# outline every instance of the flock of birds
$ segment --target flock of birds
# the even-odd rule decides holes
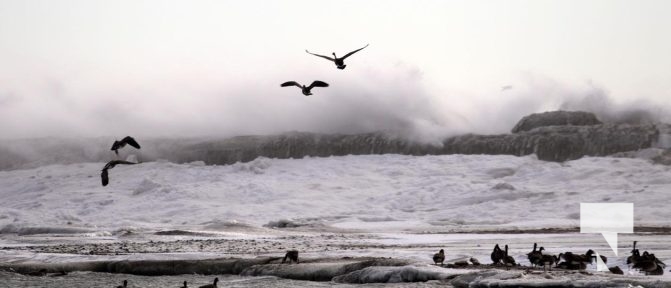
[[[329,84],[325,82],[319,80],[315,80],[308,86],[300,84],[295,81],[288,81],[281,84],[280,86],[283,87],[295,86],[301,89],[303,95],[307,96],[312,95],[311,90],[315,87],[329,87]],[[346,65],[344,64],[344,60],[352,55],[357,52],[369,46],[368,44],[363,47],[350,52],[341,57],[336,56],[335,52],[332,53],[333,57],[326,56],[312,53],[306,50],[307,53],[334,62],[334,63],[338,69],[345,69]]]
[[[598,255],[594,251],[590,249],[584,254],[580,254],[569,252],[561,253],[558,255],[544,254],[544,247],[539,248],[535,242],[533,248],[527,255],[532,267],[543,266],[544,271],[553,267],[570,270],[582,270],[586,269],[588,263],[592,264]],[[639,270],[647,275],[663,275],[666,264],[664,263],[653,254],[645,251],[641,254],[636,247],[637,241],[634,241],[631,256],[627,257],[626,263],[632,268]],[[508,245],[504,245],[505,249],[501,249],[497,243],[491,254],[491,259],[494,265],[504,265],[509,267],[520,265],[515,262],[514,257],[508,255]],[[443,266],[445,259],[445,253],[443,248],[437,253],[433,257],[434,264]],[[607,268],[614,274],[625,274],[619,267],[615,266]],[[473,265],[480,265],[476,258],[469,259]],[[604,255],[599,255],[602,262],[607,263],[607,259]],[[468,265],[467,261],[462,261],[461,265],[465,264]],[[458,266],[459,263],[454,263]]]
[[[125,165],[129,165],[138,164],[133,162],[122,160],[116,160],[108,161],[101,171],[102,186],[107,186],[109,183],[109,174],[108,170],[113,168],[117,165],[121,164]],[[122,140],[118,141],[115,140],[110,150],[114,151],[117,156],[119,155],[118,150],[128,145],[140,150],[141,147],[137,141],[131,136],[125,136]]]
[[[295,86],[301,89],[302,94],[306,96],[312,95],[311,90],[316,87],[329,87],[328,83],[319,80],[315,80],[310,85],[306,86],[294,81],[286,81],[279,86],[284,87]],[[369,43],[363,47],[350,52],[341,57],[336,56],[335,52],[332,53],[333,57],[331,57],[313,53],[306,50],[307,53],[334,62],[334,63],[338,69],[345,69],[346,65],[344,64],[344,60],[359,51],[369,46]],[[117,159],[108,162],[102,169],[101,174],[102,186],[107,186],[109,183],[109,174],[108,170],[113,168],[117,165],[121,164],[126,165],[132,165],[138,163]],[[114,141],[111,149],[115,152],[117,156],[119,155],[118,150],[128,145],[129,145],[139,150],[141,147],[138,142],[131,136],[127,136],[119,141]]]
[[[553,265],[557,268],[573,270],[585,270],[588,263],[592,264],[597,255],[591,248],[585,254],[578,254],[570,252],[561,253],[557,255],[544,254],[544,247],[538,248],[535,242],[533,248],[527,255],[532,267],[543,266],[544,272],[549,267],[550,271]],[[630,266],[643,272],[647,275],[663,275],[663,270],[667,265],[646,250],[641,254],[636,247],[637,241],[634,241],[633,249],[626,262]],[[508,244],[502,250],[497,243],[491,254],[492,265],[504,265],[508,267],[519,265],[512,256],[508,255]],[[311,90],[316,87],[329,87],[328,83],[315,79],[308,87],[295,81],[282,82],[281,87],[295,86],[301,89],[302,94],[306,96],[312,95]],[[312,53],[306,50],[307,53],[333,62],[339,70],[345,69],[344,59],[369,46],[368,45],[350,52],[339,58],[334,52],[332,57]],[[108,170],[120,164],[128,165],[137,164],[133,162],[121,160],[111,160],[104,166],[101,173],[102,185],[106,186],[109,182]],[[114,141],[111,150],[118,154],[118,150],[128,145],[138,149],[142,148],[132,136],[127,136],[120,141]],[[298,263],[298,251],[292,249],[286,253],[282,263],[289,259],[289,263]],[[445,255],[444,248],[432,256],[435,265],[444,265]],[[219,279],[215,278],[212,284],[203,285],[198,288],[216,288]],[[614,274],[623,274],[623,270],[616,266],[607,268]],[[474,265],[480,265],[479,260],[470,257],[470,262]],[[127,288],[128,281],[124,280],[123,285],[116,288]],[[603,262],[607,264],[607,257],[599,255]],[[187,288],[187,280],[179,288]],[[506,86],[503,90],[513,88]]]

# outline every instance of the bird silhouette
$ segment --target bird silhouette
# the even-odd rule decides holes
[[[121,164],[127,165],[138,164],[132,162],[121,160],[112,160],[107,163],[102,170],[101,174],[102,184],[104,186],[108,185],[109,181],[108,173],[108,169],[113,169],[116,165]]]
[[[440,262],[440,265],[443,265],[445,258],[445,256],[444,249],[440,249],[440,250],[438,253],[434,254],[433,258],[434,264],[438,265]]]
[[[209,284],[198,287],[200,288],[217,288],[217,284],[219,280],[218,278],[219,277],[215,278],[213,284]]]
[[[123,285],[120,285],[115,288],[126,288],[127,286],[127,282],[129,281],[125,280],[123,281]]]
[[[326,56],[313,53],[312,53],[307,50],[305,51],[309,54],[326,59],[335,63],[336,67],[339,69],[345,69],[346,65],[344,64],[344,60],[353,54],[369,46],[369,44],[367,44],[367,45],[361,48],[355,50],[346,54],[342,57],[338,58],[335,53],[336,52],[332,52],[333,58]]]
[[[322,81],[316,80],[315,80],[308,86],[302,85],[294,81],[289,81],[281,84],[281,87],[296,86],[300,88],[301,88],[303,95],[307,96],[312,95],[311,90],[312,88],[317,87],[329,87],[329,84],[326,83]]]
[[[141,147],[135,139],[130,136],[125,136],[121,141],[117,141],[115,140],[111,148],[118,156],[118,150],[126,146],[127,144],[137,149],[140,149]]]

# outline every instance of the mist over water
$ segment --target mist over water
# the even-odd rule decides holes
[[[420,141],[433,142],[448,136],[467,133],[495,134],[508,132],[521,117],[533,113],[555,110],[581,110],[595,113],[600,120],[613,123],[669,122],[669,104],[642,100],[614,102],[605,89],[592,84],[572,85],[559,82],[546,77],[528,76],[511,85],[511,89],[482,92],[447,91],[431,87],[419,68],[407,65],[391,65],[381,68],[355,67],[348,71],[336,71],[332,68],[315,76],[303,71],[290,76],[270,74],[261,76],[259,82],[229,81],[219,84],[210,80],[188,85],[178,82],[165,82],[164,86],[153,83],[91,89],[76,81],[47,81],[33,87],[0,91],[0,129],[4,139],[52,137],[80,138],[85,137],[122,137],[129,134],[140,138],[157,137],[229,137],[241,135],[265,135],[285,133],[291,131],[350,134],[383,131]],[[328,81],[331,86],[327,88],[315,88],[312,96],[304,97],[296,87],[279,88],[279,82],[294,80],[307,84],[316,79]]]

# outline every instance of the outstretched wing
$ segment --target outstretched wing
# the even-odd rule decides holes
[[[312,84],[307,88],[310,89],[314,87],[328,87],[329,85],[329,84],[322,81],[316,80],[312,82]]]
[[[107,169],[103,169],[101,173],[102,186],[104,186],[108,185],[109,182],[108,173]]]
[[[312,53],[307,50],[306,51],[307,53],[312,55],[320,57],[331,61],[335,61],[335,59],[327,56],[316,54]]]
[[[136,140],[130,136],[126,136],[126,137],[122,139],[122,142],[124,142],[128,144],[137,149],[138,149],[142,148],[140,146]]]
[[[281,87],[296,86],[300,88],[302,88],[302,86],[298,83],[294,81],[287,81],[289,82],[285,82],[281,84]]]
[[[113,161],[109,161],[104,167],[103,170],[105,170],[113,168],[117,165],[120,164],[128,165],[137,164],[137,163],[121,160],[111,160]]]
[[[115,150],[119,149],[120,143],[119,141],[114,141],[114,142],[110,150]],[[118,155],[118,152],[117,153]]]
[[[341,58],[342,59],[344,60],[345,59],[355,53],[369,46],[369,44],[367,44],[367,45],[363,47],[348,53]]]

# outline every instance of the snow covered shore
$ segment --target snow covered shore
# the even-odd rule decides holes
[[[0,172],[0,232],[23,234],[119,233],[123,231],[154,231],[178,229],[209,231],[271,227],[301,227],[305,229],[358,230],[369,232],[400,231],[420,231],[436,232],[578,227],[579,221],[579,202],[634,202],[636,226],[668,226],[671,213],[667,206],[668,193],[671,186],[671,167],[653,164],[647,160],[603,157],[582,159],[560,163],[540,161],[533,156],[516,157],[512,156],[451,155],[433,156],[371,155],[320,158],[288,159],[258,159],[251,162],[224,166],[206,166],[201,163],[177,164],[166,162],[153,162],[115,168],[110,171],[111,185],[102,188],[99,174],[103,163],[90,163],[46,166],[33,169]]]
[[[627,271],[624,257],[633,240],[638,240],[643,249],[653,251],[662,261],[671,262],[671,249],[666,240],[671,212],[667,207],[668,191],[671,186],[671,168],[642,159],[599,157],[556,163],[537,160],[535,156],[442,155],[438,156],[369,155],[320,158],[286,159],[260,158],[251,162],[224,166],[208,166],[201,162],[178,164],[162,161],[110,169],[110,186],[101,187],[99,175],[103,163],[52,165],[31,169],[0,172],[0,247],[0,262],[10,265],[71,265],[101,261],[206,261],[223,257],[235,257],[252,261],[280,257],[288,249],[300,249],[307,270],[272,264],[251,267],[243,276],[221,276],[231,281],[251,281],[242,286],[268,285],[264,277],[282,277],[276,285],[312,287],[318,284],[291,281],[324,275],[339,280],[326,286],[369,282],[428,281],[426,285],[460,285],[466,283],[483,286],[498,283],[514,286],[525,284],[565,286],[574,283],[586,286],[638,284],[668,288],[667,277],[584,275],[579,273],[539,275],[513,271],[480,269],[473,271],[447,269],[429,266],[431,254],[439,249],[446,248],[449,262],[473,256],[486,263],[494,243],[510,244],[512,254],[523,265],[533,242],[539,242],[552,254],[568,251],[583,252],[589,247],[609,256],[609,266],[618,265]],[[579,224],[579,202],[634,202],[636,227],[647,227],[652,233],[621,235],[621,257],[614,256],[601,236],[575,233]],[[325,257],[331,259],[350,259],[358,257],[390,257],[406,266],[371,266],[335,275],[340,264],[319,264]],[[74,272],[59,280],[47,279],[34,285],[49,283],[69,283],[72,278],[93,280],[96,273]],[[10,273],[2,275],[10,281],[37,281]],[[156,281],[134,278],[150,288]]]

